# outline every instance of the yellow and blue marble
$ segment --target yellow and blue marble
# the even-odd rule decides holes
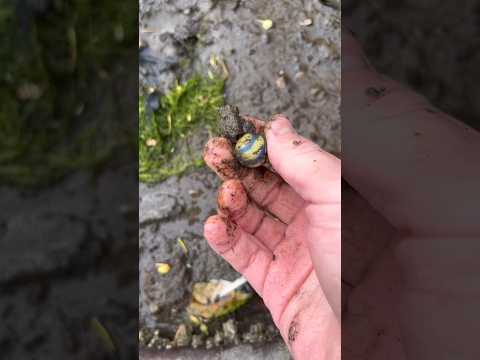
[[[262,134],[258,134],[246,133],[237,141],[235,148],[235,154],[239,162],[243,165],[247,167],[257,167],[265,163],[267,155],[267,150],[266,139]]]

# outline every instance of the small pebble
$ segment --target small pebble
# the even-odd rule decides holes
[[[160,96],[159,92],[154,89],[150,88],[148,91],[149,91],[149,93],[146,100],[146,105],[153,111],[155,111],[159,109],[160,107]]]
[[[286,81],[284,76],[279,76],[281,77],[277,78],[276,82],[276,86],[280,89],[285,89],[286,85]]]
[[[221,332],[220,331],[216,331],[216,332],[213,340],[216,347],[220,346],[223,341],[223,336]]]
[[[160,309],[158,305],[159,304],[152,303],[149,305],[149,309],[152,314],[154,314],[158,313],[159,309]]]
[[[316,87],[312,88],[310,90],[310,95],[314,97],[316,97],[321,91],[321,89]]]
[[[303,73],[305,72],[299,71],[301,72],[297,72],[294,77],[297,80],[299,80],[303,79],[305,74]]]
[[[204,341],[203,340],[203,336],[201,335],[193,335],[192,337],[191,346],[195,349],[202,345],[203,345]]]
[[[213,339],[210,337],[206,339],[205,346],[208,351],[210,349],[213,348],[214,344]]]
[[[234,320],[233,319],[229,319],[229,320],[223,323],[222,326],[223,331],[225,338],[231,342],[235,342],[234,341],[237,336],[237,326]]]
[[[300,23],[301,26],[311,26],[313,24],[313,20],[309,18],[308,18],[306,19],[305,19],[302,21]]]

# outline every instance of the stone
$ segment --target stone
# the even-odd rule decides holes
[[[192,336],[191,335],[191,330],[187,325],[183,324],[181,324],[177,329],[174,340],[176,346],[181,347],[187,346],[190,344]]]
[[[228,320],[222,324],[222,328],[224,335],[225,339],[233,343],[235,340],[237,336],[237,327],[236,323],[234,319],[230,319]]]
[[[195,349],[204,344],[204,340],[202,335],[193,335],[192,337],[191,346]]]

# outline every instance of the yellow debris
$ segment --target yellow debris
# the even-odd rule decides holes
[[[156,263],[155,265],[158,273],[163,275],[169,273],[171,269],[171,266],[169,264],[165,263]]]
[[[261,25],[263,29],[267,31],[273,27],[273,21],[270,19],[261,19],[257,20]]]
[[[96,317],[95,317],[91,319],[90,324],[92,329],[99,337],[104,343],[107,347],[108,351],[113,352],[116,350],[112,337],[106,329],[100,322]]]
[[[200,330],[203,334],[208,336],[209,335],[208,326],[206,324],[202,323],[201,323],[199,327]]]
[[[211,54],[209,61],[209,64],[211,68],[208,72],[208,76],[213,79],[214,76],[217,75],[221,76],[226,79],[229,77],[229,73],[228,68],[225,62],[222,57],[214,54]]]
[[[219,63],[222,69],[223,74],[225,79],[228,79],[229,75],[229,71],[227,66],[225,62],[221,57],[219,60],[218,58],[218,63]]]
[[[209,61],[211,66],[214,68],[218,67],[217,66],[217,56],[214,54],[213,53],[210,57],[210,61]]]
[[[188,254],[188,250],[183,239],[179,238],[178,237],[177,241],[180,247],[185,254]],[[187,119],[188,121],[188,117],[187,115]]]
[[[202,323],[196,316],[192,315],[190,315],[190,320],[193,324],[198,326]]]
[[[146,145],[150,147],[153,147],[157,145],[157,140],[151,138],[146,140]]]
[[[192,324],[198,327],[201,332],[206,335],[208,335],[208,326],[201,320],[197,317],[193,315],[189,315],[191,316],[189,317]]]

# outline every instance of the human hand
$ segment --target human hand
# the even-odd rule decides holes
[[[339,159],[323,151],[314,143],[298,135],[284,116],[277,115],[265,127],[269,159],[277,174],[263,168],[249,169],[237,166],[230,142],[223,138],[212,138],[206,146],[204,156],[206,162],[224,181],[218,193],[218,214],[210,217],[205,223],[204,234],[210,245],[238,271],[244,275],[252,286],[263,299],[293,356],[297,359],[339,359],[340,355],[341,251],[341,164]],[[255,119],[249,118],[258,129],[263,127],[263,123]]]
[[[387,245],[368,266],[368,273],[353,285],[343,317],[343,356],[356,358],[437,359],[450,358],[463,359],[478,358],[480,353],[473,328],[478,326],[471,314],[475,314],[480,286],[469,275],[478,273],[478,239],[480,234],[478,189],[480,169],[477,165],[480,151],[480,134],[459,121],[437,109],[424,98],[404,85],[377,73],[366,61],[360,45],[347,30],[342,32],[342,141],[348,148],[342,155],[342,176],[392,227],[396,234],[383,243]],[[372,237],[356,239],[357,248],[372,247]],[[347,214],[343,219],[344,233],[356,218]],[[355,268],[349,264],[344,269],[344,273]],[[350,249],[344,246],[344,256]],[[350,206],[344,201],[344,210]]]

